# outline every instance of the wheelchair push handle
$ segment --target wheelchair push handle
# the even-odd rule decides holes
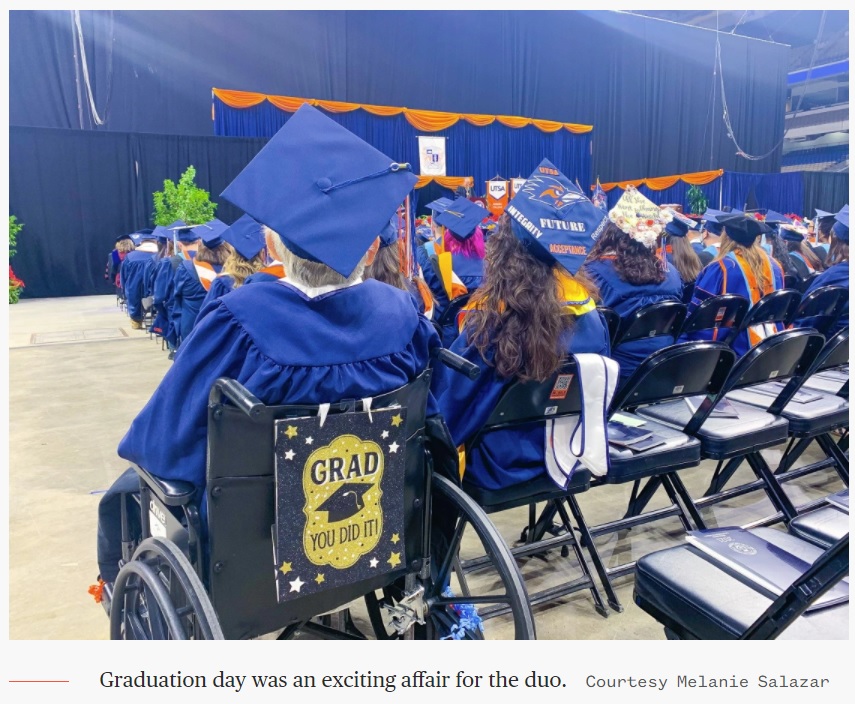
[[[224,396],[249,417],[256,417],[264,407],[264,404],[243,386],[235,380],[226,378],[219,378],[214,382],[209,395],[209,403],[214,404],[220,404]]]
[[[471,362],[445,348],[434,348],[431,355],[452,369],[467,376],[469,379],[474,380],[478,378],[481,372],[480,368]]]

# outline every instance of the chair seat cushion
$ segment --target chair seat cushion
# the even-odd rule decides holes
[[[786,440],[788,433],[788,422],[785,418],[772,415],[759,408],[735,401],[730,403],[738,414],[739,418],[708,417],[696,434],[701,443],[701,452],[706,458],[721,459],[742,455],[749,452],[778,444]],[[639,415],[656,420],[681,430],[694,414],[684,398],[640,408]],[[703,397],[692,397],[692,403],[696,408],[703,401]]]
[[[798,437],[818,435],[839,427],[848,426],[849,413],[847,400],[837,396],[814,389],[804,389],[805,392],[818,397],[805,403],[793,400],[784,407],[781,416],[787,419],[789,426],[788,432],[792,435]],[[754,406],[765,410],[775,398],[759,391],[765,387],[776,390],[774,385],[761,384],[750,388],[737,390],[727,395],[728,399]]]
[[[534,479],[497,490],[486,489],[464,480],[463,489],[488,513],[505,510],[518,506],[562,497],[571,493],[580,493],[590,488],[591,476],[587,469],[579,469],[574,472],[566,490],[561,490],[546,473]]]
[[[811,376],[805,381],[804,386],[808,388],[832,394],[836,394],[844,386],[845,381],[841,379],[840,371],[836,370],[830,370],[827,372],[820,372]]]
[[[634,597],[636,604],[681,637],[718,640],[736,639],[768,608],[772,600],[722,569],[693,548],[684,545],[648,554],[637,561]],[[848,602],[809,613],[799,618],[781,635],[780,639],[848,639]],[[784,532],[768,528],[759,528],[752,531],[768,541],[812,563],[823,551],[819,548]]]
[[[630,449],[609,445],[610,469],[607,475],[597,480],[603,483],[617,484],[662,473],[662,472],[696,466],[701,462],[701,443],[696,439],[668,426],[626,411],[621,411],[620,415],[631,417],[644,422],[643,429],[653,432],[657,436],[665,440],[664,444],[642,452],[633,453]]]
[[[849,514],[834,506],[824,506],[803,514],[792,520],[789,525],[790,531],[797,536],[822,547],[829,547],[838,540],[845,536],[849,531]]]

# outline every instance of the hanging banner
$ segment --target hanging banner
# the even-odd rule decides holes
[[[420,168],[420,174],[428,176],[446,176],[446,139],[443,137],[425,136],[418,136],[419,146]]]
[[[511,181],[511,198],[515,197],[520,191],[526,183],[526,179],[522,178],[513,178]]]
[[[508,203],[509,191],[509,182],[504,180],[491,180],[486,182],[486,192],[487,208],[496,219],[503,213]]]

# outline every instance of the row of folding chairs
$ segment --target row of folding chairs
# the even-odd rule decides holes
[[[512,549],[517,558],[560,548],[567,554],[572,550],[582,570],[578,579],[529,595],[533,605],[581,590],[589,590],[597,611],[606,616],[605,601],[616,611],[623,609],[613,586],[614,578],[634,571],[635,562],[606,568],[594,539],[669,517],[677,517],[686,531],[707,528],[702,512],[710,497],[692,498],[679,475],[681,470],[698,466],[703,459],[720,463],[736,460],[747,461],[757,479],[748,490],[762,489],[772,503],[773,513],[761,521],[764,526],[781,521],[789,523],[814,505],[795,507],[781,485],[792,479],[787,466],[782,474],[771,470],[760,451],[788,442],[822,439],[820,443],[841,480],[848,485],[848,456],[831,437],[832,430],[848,427],[848,382],[835,392],[815,388],[817,379],[838,373],[848,364],[848,327],[827,340],[812,328],[789,329],[766,338],[740,358],[723,342],[686,342],[661,349],[645,360],[615,395],[608,415],[642,423],[662,444],[640,453],[614,447],[610,449],[611,467],[605,476],[593,476],[585,469],[576,472],[566,490],[559,489],[547,479],[492,492],[463,481],[465,490],[489,513],[528,506],[529,520],[524,543]],[[581,406],[577,374],[571,360],[557,373],[572,375],[571,387],[564,399],[549,398],[557,375],[543,383],[519,382],[510,386],[480,433],[467,448],[470,452],[492,431],[524,424],[580,414]],[[576,497],[600,485],[633,484],[630,502],[623,516],[591,527]],[[664,508],[645,511],[652,497],[663,490],[669,501]],[[722,418],[713,413],[725,399],[740,417]],[[461,562],[462,575],[483,568],[483,558]],[[815,401],[802,407],[796,396],[809,383]],[[556,521],[562,530],[552,529]]]

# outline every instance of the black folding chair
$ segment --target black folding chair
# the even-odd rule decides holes
[[[749,310],[739,325],[731,329],[731,334],[727,341],[730,345],[742,333],[755,325],[774,324],[779,323],[785,325],[791,320],[800,303],[801,297],[799,291],[788,289],[781,289],[772,292],[763,297],[753,306]]]
[[[847,304],[849,292],[846,288],[839,286],[826,286],[814,290],[804,297],[788,322],[795,327],[816,329],[820,334],[827,337],[829,332],[838,320]]]
[[[778,483],[770,478],[772,473],[759,451],[786,442],[788,435],[788,422],[786,418],[761,408],[734,400],[727,402],[737,417],[716,415],[716,406],[731,392],[775,380],[788,380],[805,374],[823,345],[823,337],[811,330],[791,330],[778,333],[763,340],[746,353],[734,366],[728,378],[715,395],[693,399],[699,406],[695,413],[683,402],[669,402],[646,407],[639,412],[645,417],[677,427],[700,440],[703,459],[716,459],[718,463],[706,496],[694,501],[695,514],[702,508],[762,488],[777,511],[775,515],[758,522],[762,524],[775,522],[795,513],[792,503]],[[759,481],[725,491],[724,486],[743,459],[747,460]]]
[[[684,305],[688,305],[691,301],[693,297],[696,282],[693,281],[689,282],[684,282],[682,286],[682,294],[681,299]]]
[[[484,489],[469,481],[464,472],[463,489],[489,514],[524,506],[529,507],[529,521],[524,533],[524,544],[510,549],[517,559],[560,549],[565,558],[572,549],[583,573],[580,577],[560,585],[529,594],[530,604],[535,605],[586,589],[590,591],[596,611],[606,617],[608,613],[577,539],[564,503],[571,494],[586,491],[590,485],[590,473],[584,469],[576,470],[567,489],[560,489],[545,472],[540,478],[498,490]],[[466,447],[467,457],[471,457],[491,432],[579,414],[581,410],[580,388],[575,362],[571,359],[545,382],[514,382],[509,385],[483,427]],[[489,555],[460,562],[462,574],[475,572],[489,565]],[[563,398],[552,398],[559,375],[571,376]],[[507,612],[503,606],[480,610],[483,619]],[[538,519],[536,505],[541,501],[548,505]],[[560,517],[562,533],[553,529],[553,518]],[[582,528],[582,538],[590,543],[590,536]]]
[[[680,331],[680,337],[704,331],[713,330],[716,341],[720,336],[723,341],[727,339],[733,328],[738,328],[749,309],[749,301],[743,297],[732,294],[723,294],[706,299],[693,311],[686,318]]]
[[[622,319],[613,343],[613,348],[634,340],[660,336],[670,336],[676,339],[683,321],[686,315],[686,304],[674,301],[663,301],[640,308],[626,318]]]
[[[722,343],[706,342],[687,342],[661,349],[649,356],[617,392],[610,411],[613,420],[616,413],[640,421],[644,430],[650,430],[662,444],[640,452],[610,444],[610,467],[606,475],[592,478],[591,487],[635,482],[629,504],[624,517],[589,528],[575,495],[568,496],[568,501],[597,571],[604,585],[609,602],[615,609],[622,610],[610,579],[631,572],[634,568],[634,561],[606,568],[594,544],[587,536],[598,537],[666,518],[677,517],[687,532],[699,522],[687,492],[677,474],[678,470],[696,466],[700,463],[700,442],[680,430],[638,415],[638,408],[676,398],[682,405],[684,397],[699,395],[714,395],[728,376],[735,359],[733,351]],[[666,507],[644,513],[643,509],[660,487],[664,489],[670,501]],[[708,409],[698,410],[704,418]],[[640,482],[647,479],[643,490]]]
[[[791,290],[799,291],[800,292],[804,290],[804,285],[802,279],[798,275],[788,273],[784,275],[784,289]]]
[[[606,322],[609,335],[610,345],[613,346],[621,321],[621,319],[617,312],[608,307],[602,306],[598,306],[597,309],[602,315]]]
[[[812,604],[849,573],[849,533],[826,551],[792,535],[770,528],[757,528],[751,532],[772,544],[776,549],[810,565],[805,572],[776,598],[772,598],[737,573],[723,568],[692,546],[686,545],[655,552],[640,559],[637,566],[634,593],[635,603],[662,624],[669,639],[692,640],[771,640],[782,636],[787,639],[848,639],[848,601],[807,612]]]

